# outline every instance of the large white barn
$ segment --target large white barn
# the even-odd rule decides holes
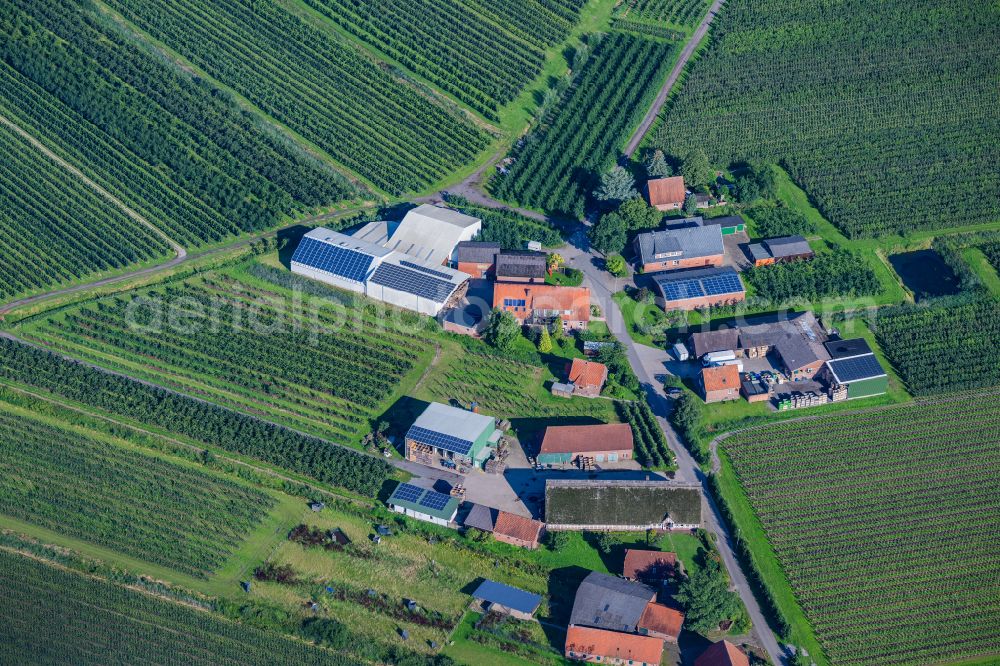
[[[481,221],[450,210],[425,205],[410,211],[398,225],[385,222],[372,222],[352,236],[321,227],[311,231],[304,236],[292,257],[291,266],[293,272],[403,308],[433,316],[461,300],[466,290],[469,276],[446,265],[459,242],[473,237],[481,227]]]

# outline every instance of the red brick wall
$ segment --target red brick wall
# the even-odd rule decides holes
[[[469,275],[473,278],[485,278],[494,266],[492,264],[488,264],[468,262],[457,262],[457,270],[458,270]]]
[[[661,261],[657,261],[644,264],[643,269],[644,272],[651,272],[671,270],[676,270],[701,267],[719,267],[723,265],[724,259],[724,255],[713,255],[706,257],[679,259],[677,265],[672,264],[675,259],[668,258]]]
[[[670,309],[677,309],[690,310],[718,305],[731,304],[745,300],[745,294],[739,294],[737,295],[729,294],[718,296],[708,296],[676,302],[666,303]],[[662,302],[662,296],[660,296],[657,301]]]

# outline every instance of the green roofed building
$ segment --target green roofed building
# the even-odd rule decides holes
[[[502,435],[496,426],[496,421],[493,417],[439,403],[431,403],[407,431],[405,438],[405,455],[409,460],[433,467],[474,467],[481,468],[492,455]]]
[[[444,526],[448,526],[454,522],[460,502],[457,498],[431,490],[426,489],[407,483],[400,483],[387,501],[388,506],[394,511],[416,519]]]
[[[701,486],[662,481],[602,480],[548,480],[545,485],[545,518],[547,530],[584,530],[643,531],[647,529],[692,529],[700,526],[702,521]]]
[[[825,346],[831,357],[826,363],[821,376],[835,390],[845,386],[847,399],[863,398],[886,393],[888,389],[888,376],[866,341],[862,338],[826,342]]]

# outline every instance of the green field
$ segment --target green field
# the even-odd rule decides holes
[[[170,249],[164,239],[126,215],[121,209],[75,178],[61,166],[55,163],[8,126],[0,124],[0,151],[5,156],[0,169],[0,250],[4,258],[0,270],[0,298],[7,299],[22,293],[47,289],[61,283],[96,277],[127,266],[165,258]]]
[[[0,662],[12,663],[100,665],[107,663],[111,655],[125,663],[175,663],[181,658],[185,663],[217,666],[221,664],[270,666],[277,663],[306,663],[345,666],[349,663],[337,656],[273,632],[230,622],[198,608],[171,601],[80,573],[50,566],[22,555],[0,549],[0,592],[6,602],[0,606]]]
[[[31,323],[22,330],[26,336],[97,364],[256,415],[356,447],[370,420],[380,414],[399,391],[400,383],[429,362],[434,350],[415,338],[407,324],[417,329],[427,325],[408,315],[380,317],[373,301],[363,308],[344,291],[340,303],[322,297],[302,296],[298,302],[292,291],[236,268],[88,304]]]
[[[981,0],[944,5],[930,0],[845,0],[833,6],[802,0],[733,0],[726,3],[713,25],[711,45],[694,64],[678,95],[665,112],[652,144],[678,156],[695,147],[704,149],[715,166],[724,167],[746,160],[784,164],[825,216],[851,237],[872,237],[918,229],[947,228],[995,222],[1000,216],[1000,179],[994,166],[998,160],[996,82],[1000,70],[995,26],[1000,18],[997,3]]]
[[[752,546],[764,578],[800,645],[822,644],[824,664],[918,664],[959,661],[996,652],[991,627],[1000,609],[1000,588],[991,572],[998,556],[994,517],[1000,505],[997,471],[1000,467],[1000,402],[994,392],[838,416],[832,415],[740,431],[722,442],[727,461],[721,481],[724,495],[736,514],[741,536]],[[772,549],[780,569],[769,560]]]
[[[24,408],[0,401],[0,514],[30,523],[203,578],[219,568],[272,508],[275,501],[268,495],[189,466],[141,453],[97,432],[41,417],[35,403]]]
[[[0,34],[0,112],[186,247],[213,244],[239,234],[271,228],[306,211],[356,197],[360,191],[342,175],[275,131],[203,80],[197,79],[158,56],[92,5],[81,0],[17,0],[0,7]],[[93,253],[111,258],[122,237],[133,236],[140,245],[148,233],[132,221],[122,221],[102,232],[110,247]],[[38,193],[39,200],[51,202],[58,199]],[[24,168],[19,177],[31,178],[30,169]]]

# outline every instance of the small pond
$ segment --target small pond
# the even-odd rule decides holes
[[[927,249],[896,254],[889,256],[889,262],[900,277],[906,287],[912,291],[916,300],[937,296],[951,295],[959,292],[959,279],[951,268],[945,263],[940,255],[934,250]]]

